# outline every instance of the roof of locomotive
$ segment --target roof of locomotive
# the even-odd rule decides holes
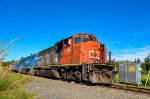
[[[67,38],[61,40],[55,43],[55,45],[54,45],[39,52],[38,55],[39,56],[48,51],[49,50],[50,50],[55,47],[56,44],[57,45],[63,42],[64,40],[69,39],[75,37],[89,37],[93,39],[95,41],[97,41],[96,37],[92,34],[82,33],[83,32],[76,34],[74,34],[74,35]]]
[[[21,57],[21,60],[20,58],[19,62],[24,61],[26,61],[32,58],[34,58],[38,56],[38,54],[36,52],[35,54],[31,54],[30,56],[25,57]]]
[[[95,36],[93,34],[81,33],[83,32],[76,34],[74,34],[74,35],[67,38],[61,40],[55,43],[55,45],[59,44],[64,40],[75,37],[90,37],[95,39],[96,40],[97,40]]]

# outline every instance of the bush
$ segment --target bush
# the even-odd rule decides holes
[[[119,76],[118,72],[115,76],[114,81],[115,84],[119,84]]]
[[[145,86],[145,84],[148,74],[149,73],[142,73],[142,79],[141,77],[142,81],[142,85]],[[146,86],[149,87],[150,87],[150,77],[148,81],[147,81],[147,85]]]
[[[2,67],[7,67],[15,61],[9,61],[7,62],[1,62]]]

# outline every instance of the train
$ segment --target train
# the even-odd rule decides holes
[[[67,80],[73,80],[81,82],[100,83],[108,84],[112,84],[115,76],[115,67],[112,61],[111,60],[111,53],[109,54],[109,58],[107,61],[107,53],[105,45],[98,41],[96,37],[92,34],[80,33],[74,35],[67,38],[61,40],[57,42],[52,46],[41,51],[36,54],[31,54],[30,56],[23,58],[21,58],[18,62],[13,64],[13,71],[15,71],[21,73],[29,74],[37,76],[49,77]]]

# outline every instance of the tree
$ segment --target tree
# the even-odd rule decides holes
[[[9,66],[9,65],[14,63],[14,61],[9,61],[5,62],[2,62],[1,66],[2,64],[2,67],[6,67]]]
[[[137,63],[137,60],[135,59],[134,63]]]
[[[150,54],[148,54],[147,58],[146,56],[144,63],[145,61],[145,66],[146,70],[149,70],[150,68]]]
[[[136,63],[141,63],[140,59],[138,57]]]

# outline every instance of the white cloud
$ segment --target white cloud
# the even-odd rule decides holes
[[[114,58],[117,60],[132,60],[132,61],[136,59],[137,58],[138,58],[142,61],[144,61],[144,58],[147,57],[148,54],[150,54],[150,45],[146,46],[145,46],[141,48],[134,48],[124,49],[119,51],[115,53]]]
[[[136,37],[137,39],[137,35],[139,37],[143,36],[148,35],[150,34],[150,27],[146,27],[145,30],[144,28],[142,32],[139,32],[129,33],[122,35],[125,37]]]
[[[131,60],[133,61],[138,58],[142,61],[144,61],[144,59],[148,56],[146,55],[150,54],[150,45],[148,45],[144,43],[143,42],[144,47],[138,48],[129,48],[116,51],[116,50],[114,51],[113,58],[115,58],[117,60]],[[143,29],[143,32],[128,33],[123,35],[123,36],[127,38],[127,37],[130,38],[128,37],[132,38],[137,39],[141,38],[140,39],[149,35],[150,33],[150,27],[146,27],[147,28]],[[118,43],[121,41],[114,41],[114,43]]]

